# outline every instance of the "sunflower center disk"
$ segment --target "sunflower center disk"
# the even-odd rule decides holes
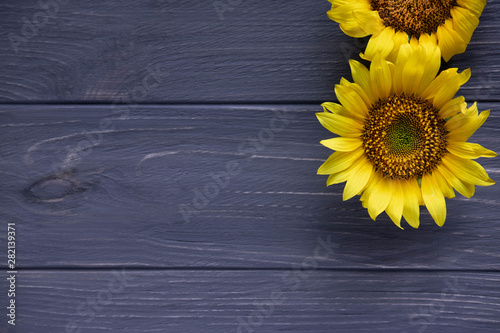
[[[430,34],[437,31],[438,26],[444,23],[446,19],[451,17],[450,11],[452,7],[457,5],[456,0],[371,0],[372,9],[378,11],[379,15],[384,22],[385,26],[392,26],[395,30],[405,32],[410,36],[418,38],[421,34],[425,33]]]
[[[362,136],[363,147],[366,157],[386,176],[395,179],[414,179],[421,178],[423,174],[431,172],[440,161],[446,150],[446,138],[445,121],[438,116],[438,110],[429,102],[414,96],[408,96],[404,95],[394,95],[384,100],[380,100],[372,106],[365,121]]]

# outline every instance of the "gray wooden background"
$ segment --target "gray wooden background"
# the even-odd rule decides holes
[[[326,188],[326,177],[316,175],[316,169],[332,153],[318,142],[331,136],[314,118],[322,101],[334,101],[333,87],[343,77],[350,79],[348,58],[357,58],[367,41],[347,37],[325,14],[331,5],[326,1],[270,1],[242,0],[198,1],[157,0],[139,1],[4,0],[0,5],[0,172],[1,234],[0,332],[44,333],[73,332],[404,332],[500,332],[500,259],[499,186],[478,187],[472,200],[458,197],[447,201],[448,215],[444,228],[438,228],[423,208],[420,229],[398,229],[384,213],[374,223],[356,198],[342,203],[342,184]],[[500,2],[490,1],[465,55],[458,55],[442,67],[472,68],[472,78],[460,91],[469,102],[477,100],[480,110],[492,109],[490,118],[471,140],[499,152],[500,106],[499,21]],[[7,325],[7,249],[7,223],[17,223],[17,326]],[[499,181],[498,158],[480,160],[493,179]]]

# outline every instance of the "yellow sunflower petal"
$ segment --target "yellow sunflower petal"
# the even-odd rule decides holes
[[[444,119],[446,119],[464,111],[467,107],[467,105],[465,102],[465,98],[462,96],[453,99],[444,104],[444,105],[439,111],[439,116]]]
[[[332,132],[341,136],[349,137],[353,138],[360,137],[363,125],[353,119],[336,114],[328,113],[322,112],[324,113],[317,113],[316,115],[321,124],[327,129]]]
[[[479,23],[479,19],[473,14],[466,9],[456,6],[450,11],[452,17],[453,27],[454,29],[460,36],[465,42],[467,45],[470,41],[473,33]]]
[[[347,200],[351,198],[359,193],[364,190],[371,177],[373,170],[373,166],[365,157],[361,157],[357,162],[357,166],[353,168],[353,170],[349,176],[346,183],[343,194],[343,201]]]
[[[479,144],[474,143],[464,142],[450,141],[447,146],[447,150],[451,153],[459,157],[467,159],[475,159],[481,157],[488,157],[490,158],[498,156],[494,151],[486,149]]]
[[[355,11],[352,13],[359,23],[359,26],[368,34],[376,35],[385,29],[385,27],[377,11],[366,11]]]
[[[462,73],[458,74],[451,72],[452,74],[443,76],[444,80],[438,80],[441,75],[446,71],[441,72],[441,73],[437,78],[432,81],[429,87],[433,85],[434,82],[437,82],[433,99],[433,104],[437,109],[441,109],[447,102],[453,98],[461,86],[468,81],[471,75],[470,69],[465,69]],[[426,91],[429,89],[427,87]]]
[[[422,47],[413,52],[409,58],[404,66],[402,73],[402,78],[403,92],[409,95],[416,93],[418,89],[421,80],[425,72],[430,70],[427,66],[422,66],[423,63],[426,63],[426,50]],[[436,72],[431,80],[435,77]],[[431,82],[429,81],[427,84]]]
[[[343,85],[335,85],[335,93],[339,101],[346,109],[350,114],[355,117],[359,117],[363,120],[368,114],[368,107],[366,103],[364,98],[359,94],[363,92],[359,85],[353,84],[351,85],[359,87],[358,92],[354,88]],[[366,99],[369,98],[365,95]]]
[[[341,77],[340,81],[340,85],[343,86],[347,86],[351,83],[348,80],[343,77]]]
[[[325,102],[320,105],[323,107],[323,111],[325,112],[338,113],[341,109],[345,108],[343,106],[337,103],[329,102]]]
[[[455,197],[455,193],[453,190],[453,188],[449,183],[444,176],[440,171],[438,167],[437,169],[433,170],[432,174],[441,191],[446,198],[453,198]]]
[[[474,185],[465,182],[459,179],[449,170],[445,166],[441,164],[438,168],[440,172],[449,184],[455,189],[462,195],[465,197],[469,198],[473,196],[475,191],[475,189]]]
[[[401,218],[403,213],[404,203],[404,194],[401,185],[400,181],[396,181],[392,180],[394,181],[390,181],[391,190],[392,194],[390,202],[385,210],[386,212],[393,222],[395,224],[400,228],[403,229],[401,226]]]
[[[340,27],[343,32],[352,37],[356,37],[358,38],[367,36],[369,33],[363,28],[362,24],[359,19],[354,16],[353,13],[357,13],[370,12],[371,8],[370,4],[366,1],[352,0],[354,1],[331,1],[332,5],[332,9],[327,12],[328,17],[334,21],[338,22]]]
[[[467,44],[462,38],[458,32],[453,29],[453,24],[452,19],[447,19],[444,24],[440,25],[437,30],[438,46],[440,47],[443,59],[447,62],[451,59],[452,56],[464,52],[466,48]]]
[[[333,150],[339,151],[346,152],[352,151],[358,148],[362,145],[362,142],[360,138],[335,137],[337,138],[334,138],[320,141],[321,144]]]
[[[327,186],[329,186],[333,184],[338,184],[347,181],[349,174],[350,176],[351,170],[349,170],[347,169],[340,172],[334,174],[330,174],[327,180]]]
[[[444,196],[439,187],[439,185],[436,180],[433,176],[429,174],[425,174],[422,178],[422,184],[421,186],[423,199],[426,206],[429,212],[438,226],[442,226],[444,224],[446,217],[446,204]]]
[[[425,49],[425,59],[423,59],[425,65],[425,69],[421,78],[418,86],[416,90],[416,95],[421,95],[423,91],[427,88],[434,79],[438,73],[441,65],[441,52],[437,44],[437,39],[435,34],[430,35],[426,34],[422,34],[419,39],[419,46]]]
[[[480,17],[486,4],[486,0],[457,0],[457,4],[461,7],[462,7],[468,10],[474,15],[477,17]]]
[[[359,95],[362,99],[368,108],[372,105],[373,100],[367,93],[363,87],[356,83],[352,83],[346,80],[345,79],[344,86],[345,86],[355,91],[355,93]]]
[[[479,113],[479,111],[477,107],[477,102],[474,102],[472,106],[466,109],[462,112],[464,115],[472,119],[475,117],[478,117]]]
[[[369,99],[370,104],[366,105],[371,105],[375,100],[371,91],[371,87],[370,74],[368,69],[364,65],[357,61],[350,59],[349,62],[354,82],[360,86],[365,92]]]
[[[419,206],[419,196],[421,196],[421,191],[416,180],[414,179],[402,183],[402,188],[404,197],[403,216],[407,223],[414,228],[418,228],[419,226],[420,209]]]
[[[363,153],[363,149],[358,149],[352,152],[336,152],[330,155],[330,157],[318,168],[317,174],[330,174],[337,173],[346,169],[350,167],[356,159],[358,159]]]
[[[426,99],[430,99],[434,98],[437,92],[440,88],[456,78],[458,68],[451,68],[446,70],[441,71],[438,76],[433,79],[429,85],[422,93],[421,97]]]
[[[388,97],[392,90],[392,74],[391,69],[388,62],[379,55],[376,55],[371,64],[370,69],[370,79],[373,93],[375,98],[378,98],[382,99]]]
[[[469,108],[461,108],[461,112],[448,119],[446,123],[446,128],[449,132],[453,132],[466,126],[470,126],[478,122],[478,119],[482,119],[479,116],[479,112],[477,108],[477,103],[475,103]]]
[[[368,208],[368,202],[375,184],[380,180],[379,172],[373,171],[371,177],[367,185],[365,190],[362,193],[360,199],[364,208]]]
[[[475,133],[475,132],[486,120],[490,113],[490,109],[482,112],[477,116],[472,116],[467,119],[461,114],[456,115],[456,116],[446,123],[446,127],[450,132],[447,136],[449,141],[465,141],[469,139],[471,135]],[[461,126],[451,129],[453,122],[451,122],[456,117],[458,117],[457,120],[461,120],[465,119],[461,124]],[[449,121],[451,125],[447,125]]]
[[[442,162],[444,166],[445,166],[454,174],[460,179],[466,182],[476,185],[485,186],[490,186],[496,183],[492,180],[491,180],[486,172],[482,166],[478,163],[474,161],[457,157],[453,155],[448,154],[442,157]]]
[[[419,46],[419,42],[417,38],[413,37],[411,37],[409,41],[410,45],[414,51],[415,50],[417,50],[415,49]]]
[[[370,197],[368,200],[368,212],[371,218],[375,220],[377,216],[385,210],[389,204],[391,200],[392,195],[391,188],[390,184],[388,180],[380,176],[380,179],[372,189],[371,192]]]
[[[395,63],[398,57],[399,51],[401,46],[409,44],[408,43],[408,35],[404,32],[400,31],[396,31],[394,36],[393,39],[394,44],[393,48],[391,52],[387,57],[386,60]]]
[[[324,112],[330,112],[335,114],[339,114],[343,115],[345,112],[345,108],[341,105],[337,103],[329,102],[325,102],[320,105],[323,107]]]
[[[361,58],[368,60],[373,61],[377,55],[378,55],[385,59],[392,53],[394,47],[394,43],[395,31],[392,27],[387,27],[377,35],[371,37],[368,43],[364,54],[360,54]]]
[[[456,114],[452,117],[446,121],[445,127],[448,132],[452,132],[465,126],[471,122],[471,119],[461,112],[460,114]]]
[[[419,37],[418,41],[418,45],[423,47],[425,48],[428,55],[438,52],[440,55],[440,50],[437,46],[437,37],[435,33],[427,34],[428,33],[424,33]]]
[[[411,56],[413,51],[411,46],[408,43],[400,46],[398,54],[395,68],[393,78],[393,88],[395,93],[400,94],[404,92],[404,84],[405,79],[403,75],[405,65],[408,61]]]

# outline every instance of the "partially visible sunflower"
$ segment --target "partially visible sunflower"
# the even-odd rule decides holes
[[[402,44],[395,64],[376,55],[369,68],[352,59],[350,63],[354,84],[344,79],[335,88],[336,95],[341,104],[327,102],[323,104],[324,112],[316,114],[323,127],[340,136],[320,142],[325,146],[335,151],[318,170],[318,174],[329,175],[327,185],[346,182],[343,194],[344,201],[360,194],[362,203],[373,220],[384,210],[396,225],[401,228],[401,216],[415,229],[419,226],[419,205],[425,205],[438,226],[444,225],[446,214],[445,198],[454,198],[454,189],[467,198],[474,194],[475,185],[488,186],[494,184],[482,166],[473,160],[480,157],[496,157],[496,153],[477,144],[467,142],[470,136],[482,125],[489,115],[490,110],[479,113],[475,103],[468,108],[463,97],[454,97],[459,88],[470,78],[470,69],[457,74],[457,68],[446,69],[436,77],[440,66],[440,49],[424,37],[419,45]]]
[[[332,4],[331,10],[327,13],[330,18],[340,24],[340,28],[348,35],[352,37],[365,37],[372,34],[363,57],[370,61],[379,53],[388,60],[395,61],[400,46],[409,43],[418,43],[422,37],[429,39],[440,48],[443,59],[447,61],[454,55],[464,52],[479,22],[479,18],[486,4],[486,0],[329,0]]]

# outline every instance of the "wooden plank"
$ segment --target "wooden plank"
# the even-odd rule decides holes
[[[222,271],[137,271],[117,270],[113,271],[22,271],[18,273],[16,304],[16,328],[18,332],[80,332],[97,333],[114,331],[127,332],[308,332],[480,332],[496,332],[500,324],[500,273],[471,273],[383,271]]]
[[[112,2],[52,0],[48,9],[43,9],[39,2],[23,2],[7,0],[0,3],[0,60],[0,102],[30,101],[59,102],[63,101],[152,102],[222,102],[233,101],[254,103],[259,102],[318,102],[333,99],[333,87],[342,76],[350,77],[347,59],[358,58],[357,54],[363,50],[367,39],[360,41],[342,34],[336,23],[328,19],[326,13],[331,5],[326,1],[312,3],[296,0],[286,2],[252,0],[233,2],[224,0],[203,2],[152,0],[138,2],[130,0]],[[487,5],[478,28],[466,53],[453,58],[449,66],[463,69],[471,67],[473,76],[463,91],[469,100],[499,101],[500,91],[499,49],[496,42],[500,37],[497,14],[500,10],[500,3],[492,2]],[[225,3],[227,11],[220,17],[213,4]]]
[[[397,229],[385,214],[373,222],[357,199],[342,202],[343,185],[325,187],[326,176],[316,176],[316,170],[331,152],[318,142],[333,135],[320,126],[313,113],[321,110],[318,105],[288,106],[142,106],[113,109],[107,106],[23,106],[0,107],[1,129],[0,148],[2,152],[0,200],[3,212],[2,224],[14,221],[18,226],[18,266],[23,267],[92,267],[115,266],[157,267],[288,267],[315,251],[320,237],[339,246],[322,265],[335,268],[376,267],[439,269],[500,269],[496,243],[500,236],[498,186],[478,187],[473,199],[457,198],[448,201],[448,217],[444,228],[437,227],[424,208],[419,231],[407,226],[404,231]],[[500,118],[494,112],[483,127],[473,137],[473,141],[500,152]],[[496,159],[480,159],[493,179],[497,179],[499,171]],[[480,109],[499,110],[499,104],[480,103]],[[185,220],[182,210],[187,204],[193,211]],[[205,202],[198,193],[205,191],[210,195]],[[222,176],[230,170],[233,176]]]

